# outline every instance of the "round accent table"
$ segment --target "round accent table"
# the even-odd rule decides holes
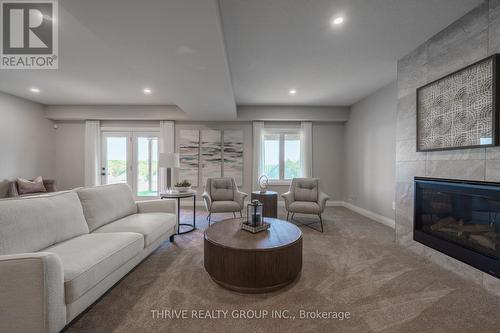
[[[197,192],[193,190],[190,190],[186,192],[169,191],[160,194],[160,199],[177,199],[177,209],[178,219],[177,234],[183,234],[194,231],[196,228],[196,196]],[[183,198],[190,198],[191,196],[193,199],[193,224],[181,223],[181,218],[180,213],[181,215],[180,200]],[[180,230],[181,226],[185,226],[189,228],[184,231]]]
[[[204,267],[214,281],[225,288],[244,293],[263,293],[279,289],[291,283],[298,277],[302,267],[302,233],[298,227],[288,222],[272,218],[266,218],[265,222],[270,223],[271,227],[267,230],[254,234],[241,229],[240,225],[245,219],[238,218],[221,221],[214,224],[205,231],[204,238]]]
[[[278,193],[274,191],[268,191],[264,192],[256,191],[251,192],[251,200],[259,200],[263,205],[263,216],[268,217],[277,218],[277,214],[278,212],[277,207]]]

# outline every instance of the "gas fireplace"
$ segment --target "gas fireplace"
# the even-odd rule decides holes
[[[469,181],[415,177],[414,210],[414,240],[495,276],[500,278],[500,183]]]

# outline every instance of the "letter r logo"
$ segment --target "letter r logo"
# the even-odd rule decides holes
[[[3,54],[52,54],[53,50],[53,4],[50,2],[18,2],[4,1],[2,4],[2,38]]]

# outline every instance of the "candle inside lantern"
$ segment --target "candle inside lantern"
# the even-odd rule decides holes
[[[263,221],[262,215],[262,211],[263,205],[257,200],[253,200],[247,207],[247,223],[254,227],[262,225]]]

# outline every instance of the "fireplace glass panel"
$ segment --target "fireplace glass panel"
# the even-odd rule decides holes
[[[496,186],[473,184],[437,182],[428,182],[424,181],[416,183],[415,218],[415,229],[445,241],[447,241],[494,259],[499,260],[500,240],[500,188]]]

